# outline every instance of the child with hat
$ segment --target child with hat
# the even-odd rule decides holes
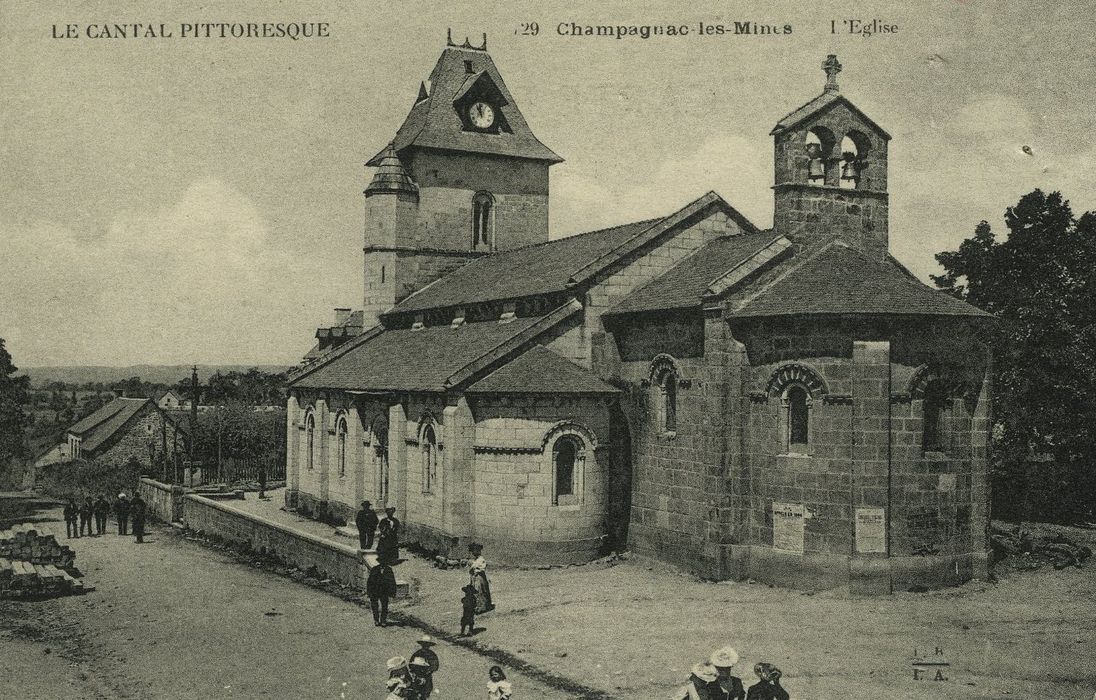
[[[409,664],[410,676],[410,686],[416,697],[424,699],[429,698],[433,691],[432,672],[429,661],[420,656],[418,657],[413,657]]]
[[[745,700],[746,692],[740,678],[731,674],[732,667],[738,662],[739,657],[734,647],[726,646],[713,652],[709,660],[711,664],[716,669],[717,677],[709,686],[710,693],[715,700]]]
[[[674,700],[710,700],[714,697],[710,691],[710,685],[717,679],[718,675],[715,667],[706,661],[693,665],[690,676],[685,686],[678,690],[674,696]]]
[[[759,677],[759,682],[750,687],[747,696],[747,700],[789,700],[789,693],[780,686],[781,670],[771,664],[762,662],[754,665],[754,672]]]

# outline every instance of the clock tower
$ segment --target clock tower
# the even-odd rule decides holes
[[[563,160],[535,137],[486,49],[486,36],[480,46],[453,43],[451,38],[426,82],[420,85],[414,105],[393,140],[366,164],[377,169],[365,193],[364,328],[376,326],[380,315],[411,293],[476,257],[548,240],[549,167]]]

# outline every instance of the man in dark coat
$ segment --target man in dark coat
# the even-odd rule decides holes
[[[92,520],[94,512],[94,508],[91,497],[86,497],[79,509],[79,531],[82,536],[86,527],[88,536],[92,536]]]
[[[79,537],[80,535],[77,522],[78,519],[79,509],[74,500],[70,499],[66,504],[63,512],[66,525],[66,534],[68,538]]]
[[[143,543],[146,512],[146,503],[141,497],[139,493],[134,495],[130,507],[130,514],[132,519],[133,531],[137,543]]]
[[[372,548],[377,527],[379,520],[376,512],[372,509],[370,501],[366,500],[361,503],[361,508],[356,515],[356,526],[358,530],[360,549],[366,550]]]
[[[388,506],[385,510],[386,516],[378,522],[378,540],[377,549],[378,559],[388,564],[398,563],[399,557],[399,550],[398,539],[400,523],[395,516],[396,509]]]
[[[106,530],[108,516],[111,508],[109,503],[106,499],[105,495],[101,494],[94,503],[93,507],[96,533],[98,535],[104,535]]]
[[[130,507],[130,503],[124,492],[119,494],[114,507],[118,528],[118,535],[128,535],[128,523]]]
[[[393,569],[386,563],[382,561],[370,569],[366,584],[366,591],[376,626],[387,626],[387,620],[389,600],[396,595],[397,587]]]

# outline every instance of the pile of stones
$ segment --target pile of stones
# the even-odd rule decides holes
[[[0,531],[0,598],[43,598],[87,592],[92,589],[82,583],[80,571],[75,567],[75,554],[71,548],[59,544],[53,534],[33,524],[19,524],[6,531]]]

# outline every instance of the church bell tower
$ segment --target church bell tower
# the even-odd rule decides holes
[[[380,315],[413,292],[477,257],[548,240],[549,167],[563,160],[535,137],[487,51],[485,35],[481,46],[453,43],[451,36],[428,80],[420,85],[412,108],[391,142],[366,163],[377,170],[365,193],[364,266],[364,328],[377,325]]]
[[[806,248],[837,238],[871,255],[886,256],[888,247],[887,147],[891,136],[841,94],[837,79],[842,67],[836,56],[830,54],[822,65],[827,80],[822,94],[782,118],[772,131],[775,151],[774,230]]]

